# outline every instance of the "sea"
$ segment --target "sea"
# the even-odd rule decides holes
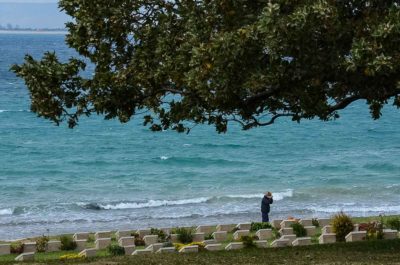
[[[1,33],[0,38],[0,239],[7,240],[51,234],[156,227],[168,227],[261,221],[260,202],[264,192],[271,191],[275,200],[271,208],[270,219],[292,217],[329,217],[340,211],[356,216],[400,214],[400,111],[389,103],[382,111],[382,119],[372,120],[366,102],[357,102],[340,112],[342,118],[329,122],[307,120],[297,124],[289,119],[281,119],[271,126],[244,131],[232,123],[227,134],[219,134],[211,126],[197,126],[188,134],[180,134],[171,131],[153,132],[142,126],[142,120],[136,119],[126,124],[96,116],[81,120],[78,127],[70,129],[64,124],[57,126],[47,120],[38,117],[30,111],[30,97],[24,82],[8,70],[13,63],[22,63],[25,54],[30,54],[39,59],[45,51],[56,51],[62,61],[77,54],[66,46],[63,34],[11,34]]]

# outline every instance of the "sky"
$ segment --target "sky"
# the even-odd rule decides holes
[[[69,20],[68,16],[60,12],[58,8],[57,0],[12,0],[14,1],[6,0],[0,0],[0,24],[4,26],[9,23],[13,25],[13,26],[18,25],[23,28],[64,28],[64,23]]]

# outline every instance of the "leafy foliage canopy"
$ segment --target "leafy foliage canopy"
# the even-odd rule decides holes
[[[192,124],[212,124],[218,132],[226,132],[229,122],[237,122],[245,129],[273,124],[278,117],[287,116],[294,120],[318,118],[324,121],[340,117],[337,112],[357,100],[366,100],[374,120],[380,117],[382,108],[391,98],[396,106],[400,108],[400,1],[364,0],[199,0],[95,0],[61,0],[58,5],[74,19],[68,25],[67,44],[96,67],[92,76],[88,79],[82,73],[86,66],[82,58],[72,58],[67,62],[60,62],[55,53],[46,53],[40,61],[27,55],[23,64],[13,66],[12,70],[25,80],[30,92],[33,112],[57,123],[67,120],[70,127],[74,127],[82,115],[101,114],[107,119],[117,118],[123,123],[136,116],[144,117],[144,124],[154,130],[173,129],[181,132],[190,130]]]

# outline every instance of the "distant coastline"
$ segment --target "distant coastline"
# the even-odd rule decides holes
[[[0,32],[0,34],[65,34],[68,32],[65,30],[49,30],[45,29],[41,30],[42,29],[32,30],[7,30],[1,29]]]

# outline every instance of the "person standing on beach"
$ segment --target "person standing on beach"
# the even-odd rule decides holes
[[[269,222],[269,220],[270,204],[274,203],[273,202],[273,197],[271,192],[266,192],[264,196],[261,203],[262,221],[263,222]]]

